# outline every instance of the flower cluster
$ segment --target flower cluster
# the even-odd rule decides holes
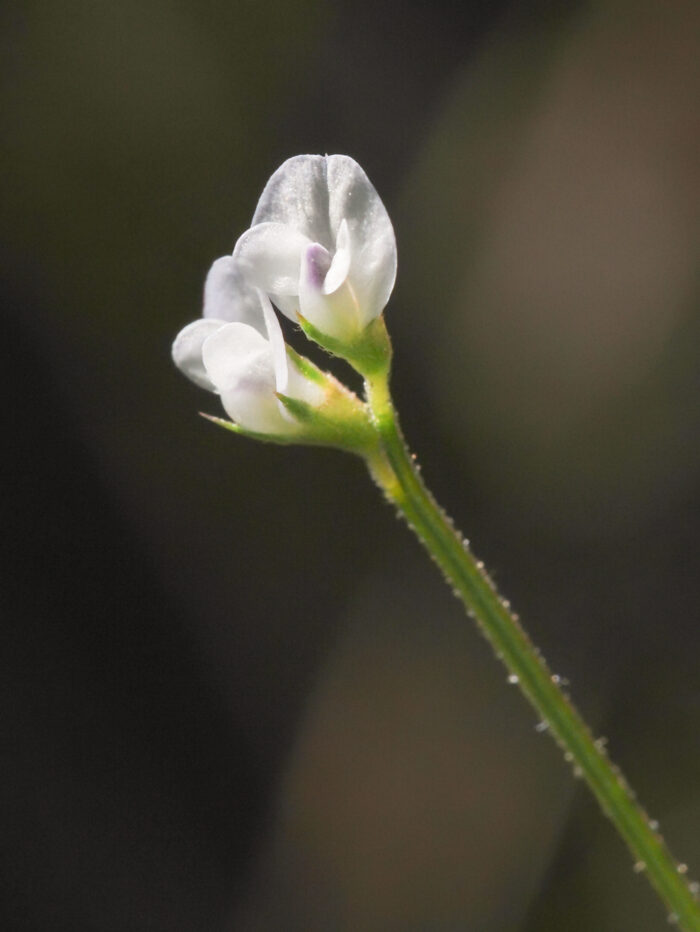
[[[396,276],[396,243],[391,221],[377,193],[359,164],[345,155],[302,155],[287,160],[270,178],[261,195],[250,228],[239,238],[231,255],[215,260],[205,281],[203,317],[185,327],[173,342],[172,355],[177,367],[195,383],[220,395],[225,411],[241,431],[280,439],[304,436],[310,420],[299,413],[310,409],[332,417],[329,406],[335,399],[346,414],[349,393],[333,379],[294,354],[285,343],[275,310],[309,328],[318,342],[352,361],[354,347],[362,345],[370,324],[380,316],[390,296]]]

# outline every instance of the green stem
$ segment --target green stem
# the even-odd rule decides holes
[[[367,396],[380,442],[376,451],[367,458],[370,471],[387,498],[398,508],[437,563],[509,671],[512,682],[516,682],[563,750],[576,775],[584,779],[632,852],[636,871],[645,871],[650,881],[670,911],[669,919],[688,932],[700,932],[700,907],[685,875],[686,867],[676,862],[657,830],[657,826],[635,800],[633,792],[619,770],[608,759],[602,741],[596,741],[545,662],[479,562],[475,559],[466,543],[425,487],[400,431],[384,374],[366,379]]]

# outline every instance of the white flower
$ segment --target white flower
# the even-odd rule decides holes
[[[350,157],[342,155],[302,155],[287,160],[270,178],[260,198],[251,227],[237,242],[233,256],[252,283],[266,293],[284,314],[295,321],[298,312],[320,331],[337,339],[350,341],[383,311],[393,288],[396,275],[396,241],[391,221],[377,193],[361,167]]]
[[[203,317],[185,327],[177,336],[172,347],[172,356],[179,369],[198,385],[220,395],[224,408],[233,421],[246,430],[271,434],[290,434],[298,430],[298,423],[280,402],[275,393],[279,392],[312,405],[319,405],[324,399],[323,389],[303,376],[288,355],[279,323],[267,296],[248,282],[235,259],[229,256],[216,260],[209,273],[205,285]]]

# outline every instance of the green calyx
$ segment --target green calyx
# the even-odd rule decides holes
[[[230,431],[254,439],[284,445],[300,444],[332,447],[367,457],[377,444],[377,438],[368,407],[352,392],[330,374],[320,369],[309,360],[287,347],[288,355],[303,376],[321,387],[324,395],[322,403],[315,405],[283,393],[276,393],[276,397],[296,422],[293,430],[282,433],[262,433],[250,430],[226,419],[203,414],[205,418]]]
[[[377,412],[333,376],[287,346],[288,357],[303,377],[323,389],[323,400],[317,405],[283,393],[276,393],[276,397],[294,419],[294,429],[280,433],[262,433],[253,431],[227,419],[203,414],[210,421],[234,433],[258,440],[284,445],[300,444],[332,447],[357,454],[369,461],[375,460],[381,447],[381,439],[378,431]],[[306,336],[330,354],[342,358],[364,377],[366,385],[386,385],[391,365],[392,351],[390,339],[382,316],[375,319],[354,338],[344,341],[324,334],[299,314],[299,323]]]
[[[349,364],[365,378],[370,378],[388,374],[391,365],[392,347],[383,316],[378,317],[369,324],[356,336],[348,341],[341,340],[323,333],[300,314],[296,316],[300,326],[306,336],[332,355],[345,359]]]

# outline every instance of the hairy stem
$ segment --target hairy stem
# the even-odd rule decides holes
[[[609,760],[602,742],[596,740],[540,654],[479,562],[425,486],[403,439],[389,393],[387,377],[383,374],[366,379],[367,396],[380,442],[378,448],[367,458],[371,473],[385,495],[403,515],[435,561],[508,670],[512,681],[518,685],[572,764],[575,774],[583,778],[631,851],[638,871],[644,871],[670,912],[669,919],[688,932],[700,932],[700,906],[685,874],[685,867],[674,859],[652,821],[637,802],[625,778]]]

